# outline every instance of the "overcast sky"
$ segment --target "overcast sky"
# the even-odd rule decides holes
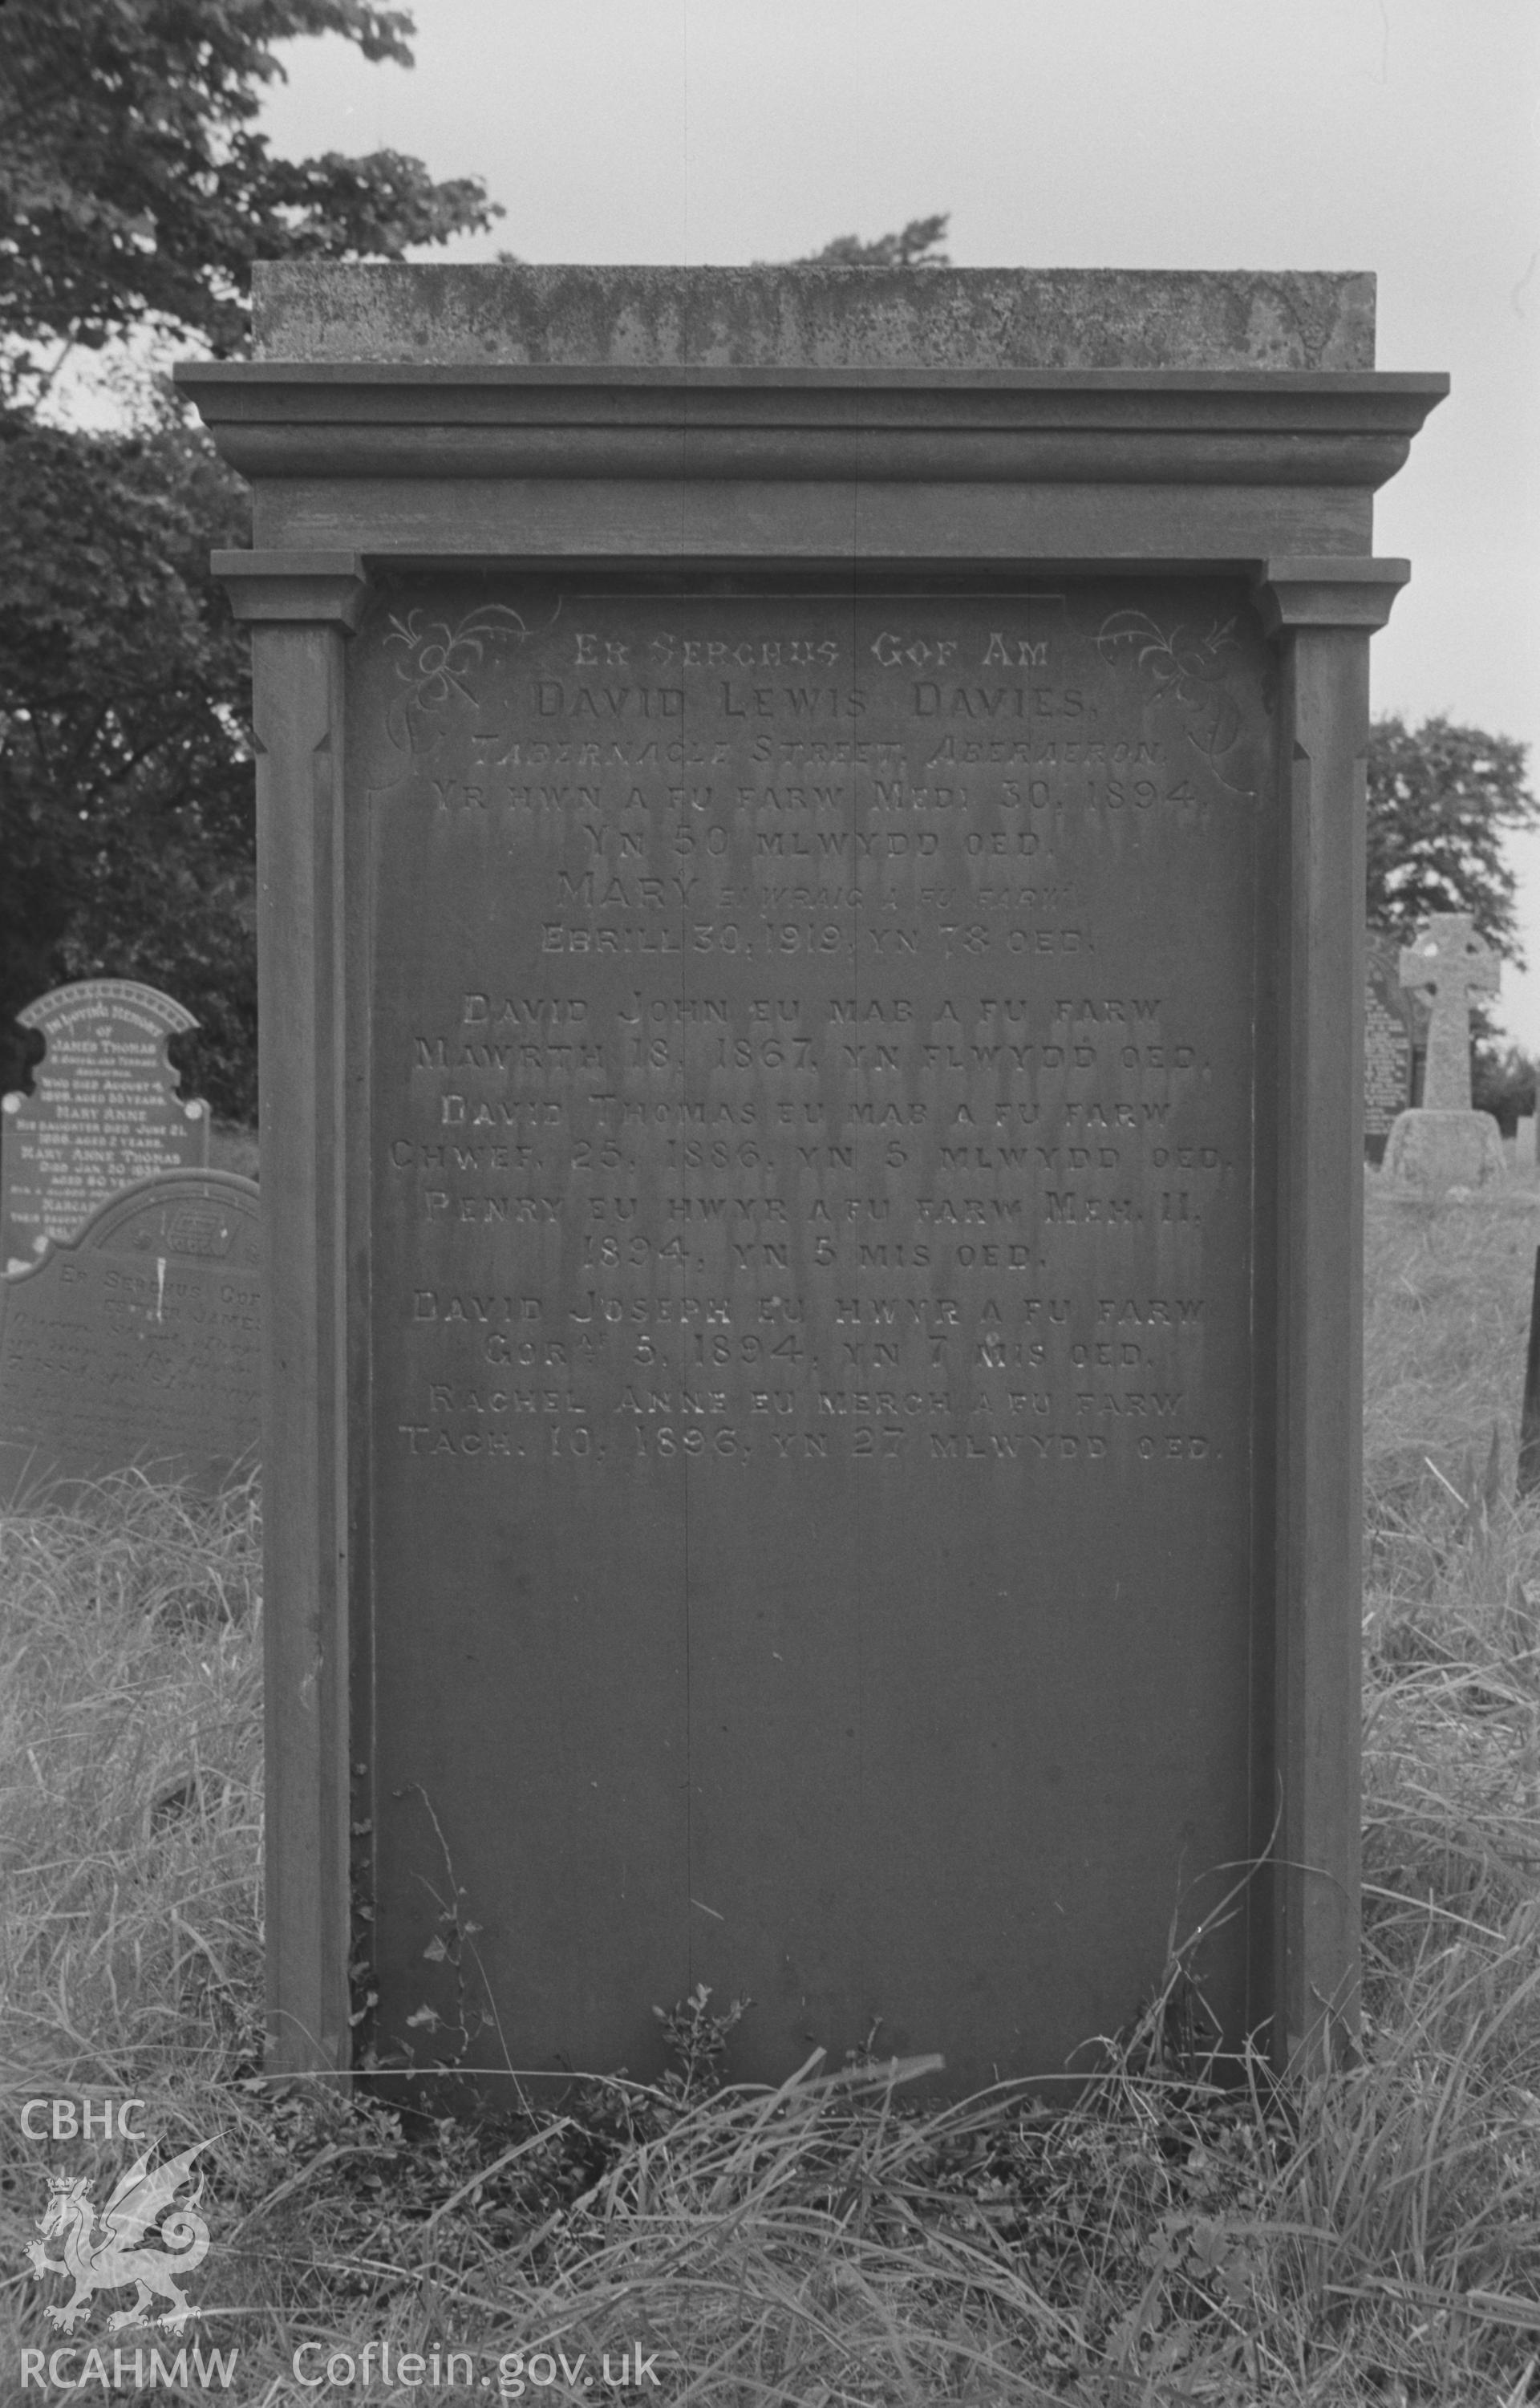
[[[1375,706],[1419,719],[1439,712],[1529,741],[1540,759],[1540,0],[417,0],[416,68],[369,65],[337,38],[292,43],[264,125],[286,154],[394,148],[420,155],[438,176],[478,173],[507,213],[492,236],[460,242],[449,256],[490,259],[501,248],[535,262],[737,263],[798,256],[846,232],[870,236],[947,209],[953,262],[970,265],[1370,269],[1377,274],[1380,366],[1450,372],[1454,386],[1377,506],[1376,550],[1412,558],[1413,580],[1375,645]],[[1504,1016],[1516,1038],[1540,1052],[1540,837],[1518,849],[1530,975],[1504,974]]]

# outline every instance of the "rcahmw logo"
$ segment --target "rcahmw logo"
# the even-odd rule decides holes
[[[70,2335],[89,2315],[97,2294],[132,2289],[135,2297],[106,2319],[108,2333],[153,2328],[177,2337],[201,2314],[181,2286],[209,2251],[208,2227],[197,2210],[204,2189],[204,2173],[192,2170],[207,2142],[200,2142],[157,2166],[150,2163],[155,2144],[150,2141],[97,2207],[89,2176],[66,2172],[49,2175],[47,2202],[37,2223],[42,2239],[27,2245],[35,2275],[62,2278],[73,2286],[65,2299],[44,2305],[44,2315],[62,2335]],[[227,2387],[235,2373],[236,2351],[114,2347],[22,2349],[21,2386],[63,2389],[176,2386]],[[29,2139],[149,2139],[133,2119],[145,2102],[33,2098],[21,2109],[20,2122]],[[58,2257],[48,2254],[50,2241],[59,2244]]]

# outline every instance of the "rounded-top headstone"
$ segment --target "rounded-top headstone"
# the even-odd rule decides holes
[[[0,1246],[7,1273],[30,1269],[49,1247],[77,1237],[92,1214],[114,1194],[152,1174],[207,1164],[211,1123],[207,1102],[180,1097],[166,1041],[197,1027],[195,1017],[171,996],[138,982],[100,978],[52,990],[16,1014],[20,1025],[42,1033],[46,1050],[36,1068],[35,1094],[6,1094],[0,1133]]]
[[[251,1181],[220,1170],[179,1170],[140,1182],[99,1209],[75,1240],[49,1248],[37,1268],[0,1283],[0,1502],[135,1466],[150,1476],[213,1491],[255,1453],[259,1442],[261,1304],[259,1190]]]

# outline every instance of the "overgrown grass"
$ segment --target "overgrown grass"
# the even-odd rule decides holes
[[[1513,1504],[1516,1426],[1540,1195],[1531,1186],[1438,1209],[1392,1201],[1371,1178],[1367,1285],[1366,2047],[1362,2063],[1284,2093],[1257,2066],[1237,2093],[1210,2083],[1159,2000],[1071,2111],[1048,2112],[1008,2088],[941,2112],[910,2104],[904,2068],[810,2066],[777,2092],[721,2087],[711,2000],[688,2003],[672,2029],[679,2072],[661,2086],[599,2082],[475,2130],[321,2086],[274,2089],[257,2070],[259,1966],[256,1512],[250,1491],[212,1510],[124,1482],[74,1510],[0,1524],[0,1831],[7,1914],[0,1974],[7,2112],[0,2120],[0,2399],[27,2347],[57,2347],[25,2258],[51,2171],[103,2172],[102,2146],[22,2138],[20,2102],[56,2092],[143,2097],[145,2128],[180,2147],[206,2137],[213,2250],[195,2280],[204,2343],[240,2349],[232,2397],[270,2408],[311,2399],[485,2398],[504,2353],[521,2353],[523,2398],[567,2396],[559,2366],[645,2350],[658,2377],[633,2396],[742,2408],[769,2403],[1245,2403],[1479,2402],[1514,2408],[1540,2388],[1540,1501]],[[380,2381],[378,2345],[476,2352],[476,2388]],[[294,2376],[293,2351],[315,2342],[303,2372],[375,2344],[373,2381],[315,2391]]]

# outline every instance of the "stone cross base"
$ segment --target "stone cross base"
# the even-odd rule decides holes
[[[1440,1193],[1454,1185],[1473,1187],[1504,1178],[1506,1168],[1498,1125],[1493,1116],[1481,1111],[1415,1109],[1402,1112],[1392,1124],[1387,1141],[1382,1169],[1387,1180]]]

